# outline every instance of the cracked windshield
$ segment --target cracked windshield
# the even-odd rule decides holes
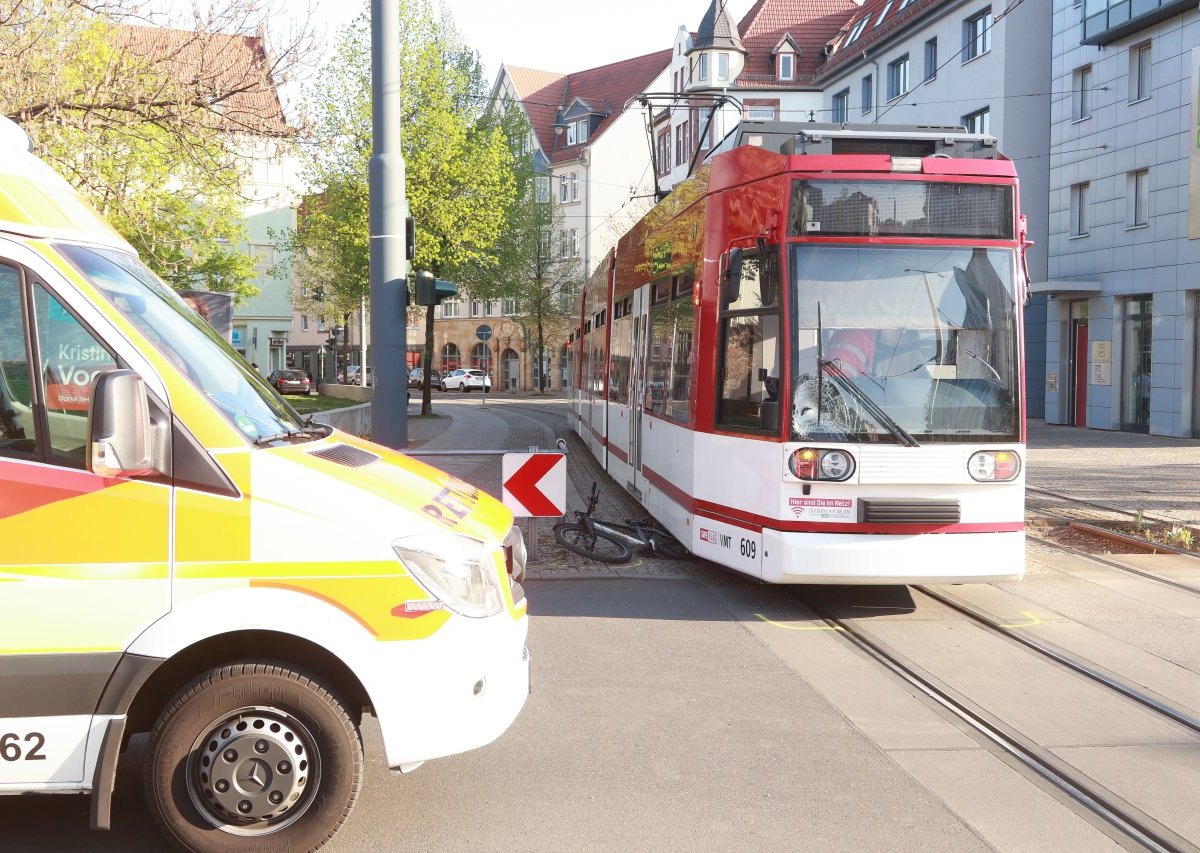
[[[865,247],[817,246],[792,245],[789,265],[794,285],[797,325],[796,367],[791,416],[791,440],[896,441],[904,445],[924,441],[1017,440],[1017,336],[1013,281],[1015,258],[1010,250],[969,247]]]

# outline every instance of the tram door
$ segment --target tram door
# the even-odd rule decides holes
[[[645,376],[647,359],[646,355],[648,335],[646,309],[649,286],[644,286],[634,291],[632,307],[633,323],[632,329],[630,417],[629,430],[629,463],[633,470],[627,488],[636,496],[641,497],[641,476],[642,408],[647,390]]]

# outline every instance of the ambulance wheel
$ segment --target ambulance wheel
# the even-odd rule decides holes
[[[165,709],[154,727],[145,774],[146,800],[165,834],[193,853],[233,853],[244,850],[312,851],[326,843],[347,819],[358,795],[364,765],[358,730],[338,698],[305,673],[266,663],[241,663],[213,669],[189,683]]]

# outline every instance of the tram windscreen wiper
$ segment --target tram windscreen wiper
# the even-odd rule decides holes
[[[839,388],[849,394],[870,415],[880,424],[900,443],[910,447],[919,447],[919,443],[846,374],[837,363],[836,360],[821,358],[818,362],[820,374],[828,374],[835,382]]]

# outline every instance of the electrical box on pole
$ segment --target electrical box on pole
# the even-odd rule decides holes
[[[438,304],[444,300],[456,296],[458,292],[457,286],[449,281],[435,278],[433,274],[427,271],[416,271],[415,276],[415,304],[427,306]]]

